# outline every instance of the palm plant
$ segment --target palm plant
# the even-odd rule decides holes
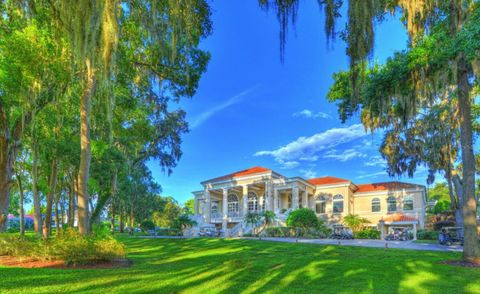
[[[365,218],[363,218],[356,214],[349,214],[343,218],[343,223],[347,226],[352,229],[353,232],[357,232],[361,230],[363,228],[365,224],[370,223],[370,221]]]
[[[250,224],[252,227],[253,234],[255,234],[255,230],[256,228],[260,223],[262,218],[260,214],[255,212],[249,212],[245,214],[244,219],[245,223]]]

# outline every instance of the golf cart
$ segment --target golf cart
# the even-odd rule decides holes
[[[463,247],[463,228],[459,227],[443,227],[439,233],[438,238],[439,244],[443,245],[450,246],[454,244],[459,244]]]
[[[345,240],[350,239],[354,239],[354,237],[353,233],[350,228],[342,226],[335,226],[334,225],[332,234],[330,236],[331,239],[340,239]]]
[[[216,237],[220,236],[220,232],[216,228],[214,225],[205,225],[201,227],[200,226],[199,235],[201,237]]]
[[[390,241],[407,241],[411,239],[411,234],[409,229],[405,227],[392,227],[390,232],[385,238],[385,240]]]

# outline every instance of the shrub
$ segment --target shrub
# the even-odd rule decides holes
[[[117,258],[123,258],[125,255],[125,250],[123,245],[112,237],[83,236],[78,231],[71,229],[67,229],[61,233],[58,237],[46,239],[31,237],[24,237],[8,235],[0,235],[0,255],[10,255],[8,256],[31,258],[37,260],[62,260],[65,264],[70,265],[84,264],[101,261],[108,261]]]
[[[155,225],[153,221],[149,220],[147,220],[143,221],[140,225],[140,228],[144,231],[154,230],[155,229]]]
[[[417,233],[417,239],[422,240],[437,240],[438,238],[438,233],[437,231],[425,230],[418,230]]]
[[[380,231],[377,230],[373,228],[367,228],[365,229],[360,231],[354,232],[354,235],[355,239],[380,239],[381,235]]]
[[[326,238],[330,233],[328,228],[309,228],[287,227],[269,227],[264,230],[263,235],[267,237],[292,237],[313,238]]]
[[[315,213],[313,210],[306,208],[301,208],[299,209],[294,210],[288,215],[287,222],[287,226],[293,227],[304,228],[318,228],[320,224],[320,222]]]
[[[453,227],[455,226],[455,222],[450,220],[446,220],[442,221],[439,221],[435,223],[434,222],[433,228],[435,231],[439,231],[444,227]]]

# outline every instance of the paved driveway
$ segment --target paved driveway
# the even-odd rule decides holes
[[[438,244],[422,243],[415,243],[412,241],[393,241],[371,240],[364,240],[360,239],[356,240],[345,240],[323,239],[305,239],[285,238],[262,237],[261,240],[270,241],[280,242],[301,243],[318,244],[325,245],[335,245],[356,246],[367,247],[386,248],[384,247],[403,249],[418,250],[441,251],[448,251],[461,252],[463,247],[457,245],[451,246],[443,246]],[[246,239],[254,239],[258,240],[258,238],[243,238]]]

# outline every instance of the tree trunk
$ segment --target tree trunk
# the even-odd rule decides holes
[[[46,212],[45,219],[43,225],[43,234],[44,238],[47,238],[51,233],[52,210],[53,206],[53,202],[56,190],[57,180],[57,162],[55,158],[52,162],[50,179],[49,180],[49,190],[47,194]],[[58,222],[57,224],[57,230],[58,228]]]
[[[35,142],[33,143],[32,174],[32,189],[33,195],[34,217],[34,230],[37,235],[41,235],[42,219],[41,210],[41,206],[40,197],[38,189],[38,152],[37,147]]]
[[[130,234],[133,235],[134,231],[134,210],[133,205],[131,205],[130,210]]]
[[[115,231],[115,200],[117,189],[117,170],[115,169],[113,174],[112,176],[112,180],[111,199],[110,203],[111,209],[111,231],[113,235]]]
[[[471,108],[470,89],[468,78],[468,70],[466,58],[462,52],[457,60],[457,72],[458,94],[460,118],[460,132],[461,152],[463,168],[462,184],[463,188],[463,201],[464,239],[464,245],[463,256],[466,261],[480,261],[480,248],[478,240],[477,217],[477,203],[475,193],[475,159],[473,147],[473,138]]]
[[[89,221],[89,203],[88,184],[90,164],[91,160],[90,137],[90,128],[89,124],[90,108],[90,100],[94,93],[95,89],[95,75],[89,57],[86,60],[86,67],[85,86],[80,103],[80,134],[81,144],[80,163],[78,177],[78,224],[79,232],[84,235],[89,233],[90,228]]]
[[[124,212],[121,206],[120,211],[120,216],[119,231],[120,233],[124,233]]]
[[[451,170],[447,171],[447,175],[446,176],[448,187],[451,204],[451,210],[453,211],[455,218],[456,226],[458,227],[462,227],[463,229],[463,213],[461,208],[463,202],[461,198],[457,193],[461,188],[459,187],[454,189],[454,185],[459,185],[461,184],[459,180],[458,179],[458,175],[456,175],[457,179],[452,184],[452,175]],[[463,237],[463,233],[461,230],[459,233],[459,237]]]
[[[20,199],[19,200],[19,204],[20,224],[20,235],[23,236],[25,232],[24,210],[24,194],[22,182],[21,178],[18,174],[16,175],[18,186]]]
[[[72,228],[74,227],[75,217],[75,194],[76,196],[75,190],[76,192],[75,185],[75,177],[72,173],[69,188],[69,193],[68,212],[68,225],[71,229]]]
[[[61,189],[58,190],[54,205],[55,207],[55,217],[56,231],[56,235],[59,236],[61,228],[63,227],[63,224],[61,222],[61,216],[59,212],[59,204],[61,197]],[[63,215],[63,210],[62,213]]]
[[[11,178],[12,180],[13,163],[15,159],[15,146],[11,146],[10,140],[8,138],[8,128],[4,127],[5,131],[4,137],[0,135],[0,232],[6,231],[8,212],[10,190]],[[0,104],[0,110],[2,109]],[[4,112],[0,111],[0,113]],[[1,128],[0,132],[2,132]]]

